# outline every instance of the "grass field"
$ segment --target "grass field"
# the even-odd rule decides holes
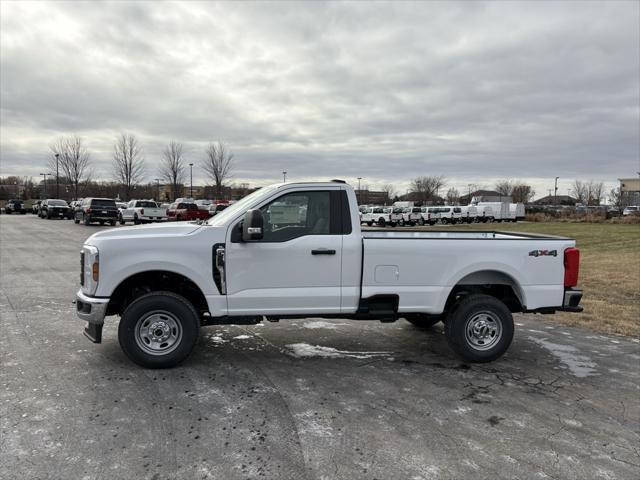
[[[450,228],[463,230],[468,229],[516,231],[567,236],[575,239],[581,252],[581,259],[579,285],[584,291],[583,302],[584,312],[580,314],[559,313],[545,318],[556,319],[564,324],[585,326],[596,331],[640,337],[640,225],[624,224],[552,223],[525,223],[512,224],[488,224],[457,226]]]

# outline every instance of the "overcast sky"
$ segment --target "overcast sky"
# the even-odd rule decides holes
[[[359,176],[372,188],[392,181],[402,194],[415,176],[443,174],[464,193],[469,183],[490,187],[500,178],[522,179],[533,184],[540,197],[553,187],[553,177],[561,176],[559,193],[566,194],[573,178],[615,182],[616,178],[635,176],[640,167],[640,2],[624,2],[396,2],[214,3],[182,2],[1,2],[1,106],[0,175],[37,175],[45,169],[49,144],[59,136],[74,133],[85,139],[98,178],[109,179],[113,140],[121,132],[136,133],[144,147],[148,180],[157,177],[161,151],[170,140],[184,143],[187,163],[194,162],[194,184],[206,181],[199,164],[207,141],[224,140],[235,153],[234,181],[263,184],[282,179],[282,170],[288,171],[287,180],[344,178],[354,184]]]

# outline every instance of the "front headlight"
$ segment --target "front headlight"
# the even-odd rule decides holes
[[[85,245],[84,244],[82,252],[83,258],[83,267],[82,288],[85,293],[92,296],[96,292],[99,280],[99,253],[97,248],[93,246]]]

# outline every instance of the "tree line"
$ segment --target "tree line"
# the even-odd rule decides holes
[[[59,137],[50,146],[50,156],[48,160],[49,172],[59,172],[73,188],[73,198],[78,198],[81,186],[90,184],[94,175],[90,154],[82,138],[76,135]],[[144,181],[148,173],[143,146],[134,134],[122,133],[115,140],[113,146],[111,175],[113,180],[122,187],[124,200],[129,200],[134,192]],[[223,141],[209,143],[202,153],[199,163],[215,187],[215,195],[221,197],[225,185],[232,176],[234,154]],[[187,174],[187,162],[182,144],[172,140],[164,149],[156,173],[171,189],[172,200],[179,197]]]

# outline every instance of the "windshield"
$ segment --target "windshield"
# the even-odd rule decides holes
[[[252,203],[259,203],[260,200],[267,197],[279,187],[277,185],[267,187],[263,187],[247,196],[230,206],[220,213],[211,218],[207,223],[209,225],[216,226],[220,226],[226,223],[230,219],[234,217],[239,213],[244,213],[249,205]]]
[[[62,200],[49,200],[48,203],[48,205],[55,206],[67,206],[67,205],[66,201]]]

